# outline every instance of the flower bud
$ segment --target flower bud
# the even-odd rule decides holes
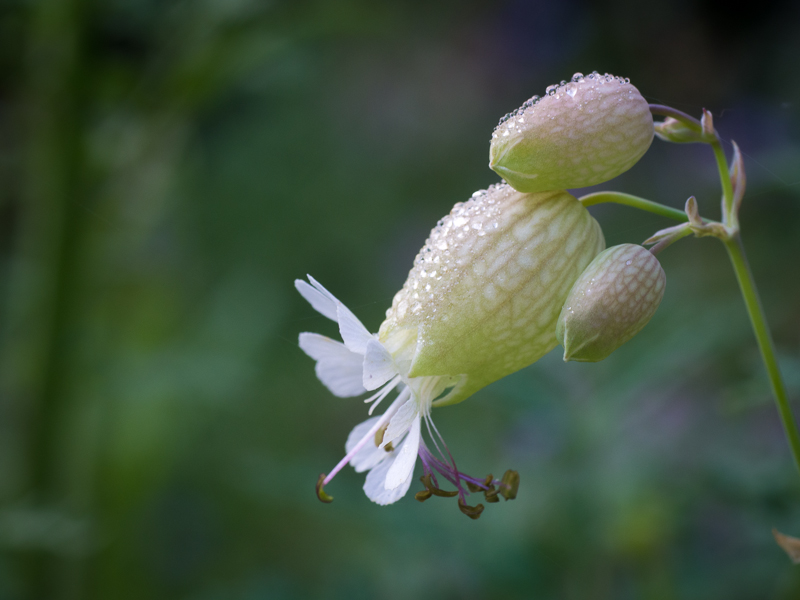
[[[564,348],[564,361],[596,362],[604,359],[620,346],[629,340],[645,326],[656,311],[663,297],[665,286],[665,275],[657,258],[641,246],[632,244],[621,244],[599,253],[577,280],[571,290],[558,319],[556,334],[558,340]]]
[[[502,120],[492,135],[490,154],[490,166],[518,191],[529,192],[590,186],[607,181],[628,170],[640,159],[650,146],[654,133],[653,119],[648,104],[636,88],[626,79],[594,73],[586,77],[577,73],[571,82],[549,87],[544,98],[534,97]]]
[[[600,226],[574,197],[562,190],[525,195],[502,183],[475,194],[469,202],[456,204],[451,213],[439,222],[417,257],[403,289],[398,292],[379,332],[379,339],[400,364],[408,360],[408,377],[451,376],[453,389],[441,404],[455,404],[497,379],[530,365],[556,346],[555,327],[557,316],[576,278],[605,245]]]

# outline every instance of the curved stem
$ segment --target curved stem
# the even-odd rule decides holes
[[[728,164],[719,139],[716,139],[711,145],[714,153],[718,168],[723,193],[722,210],[722,222],[727,225],[737,226],[735,216],[733,213],[734,209],[733,205],[734,199],[732,182],[730,177]]]
[[[656,104],[649,104],[650,112],[655,115],[671,117],[683,123],[689,127],[698,131],[702,131],[702,125],[700,121],[693,117],[683,112],[668,106]]]
[[[615,203],[625,205],[679,221],[684,222],[688,221],[687,215],[681,210],[670,207],[639,197],[633,195],[616,192],[596,192],[581,197],[578,200],[586,207],[602,203]]]
[[[774,345],[769,331],[754,281],[749,267],[741,240],[738,236],[724,242],[733,266],[748,312],[758,344],[769,378],[785,433],[791,449],[796,466],[800,472],[800,437],[788,398],[775,353]]]

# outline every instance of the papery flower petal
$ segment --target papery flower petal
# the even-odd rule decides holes
[[[363,355],[366,350],[366,344],[373,337],[360,321],[351,311],[323,286],[308,274],[311,285],[301,280],[295,280],[295,286],[298,291],[312,306],[316,310],[330,319],[338,322],[343,341],[349,350]]]
[[[397,449],[397,455],[386,475],[385,486],[386,490],[393,490],[401,486],[411,479],[419,450],[421,420],[418,414],[409,431],[408,436],[401,446]]]
[[[343,304],[339,303],[337,310],[337,317],[340,333],[344,342],[348,349],[363,356],[366,352],[366,347],[369,341],[374,339],[374,338],[355,315],[348,309]]]
[[[417,401],[413,396],[398,409],[396,413],[391,419],[383,438],[383,443],[386,444],[395,440],[405,433],[411,427],[413,422],[419,415],[419,407]]]
[[[376,447],[374,443],[367,442],[350,460],[350,465],[354,467],[355,471],[359,473],[373,468],[381,461],[388,457],[388,453],[382,447]],[[381,417],[377,416],[369,419],[356,426],[351,432],[348,437],[345,447],[347,454],[357,445]]]
[[[334,359],[351,355],[355,358],[364,361],[361,356],[352,352],[342,343],[320,334],[309,332],[304,332],[299,334],[299,346],[307,355],[316,361]]]
[[[363,362],[363,386],[368,390],[373,390],[378,388],[397,375],[398,371],[391,355],[381,343],[374,339],[370,339],[367,344]]]
[[[394,503],[405,495],[410,487],[413,476],[413,469],[408,474],[407,479],[394,489],[386,489],[385,484],[387,474],[394,464],[399,453],[407,442],[404,442],[402,446],[393,452],[368,473],[363,488],[365,493],[370,500],[380,505],[386,505]]]
[[[335,395],[341,397],[349,397],[363,395],[366,391],[362,383],[363,357],[348,350],[344,344],[318,334],[305,332],[299,335],[299,347],[312,358],[318,361],[315,370],[320,381]]]
[[[337,314],[337,309],[338,301],[321,286],[317,284],[323,291],[316,289],[304,281],[299,279],[295,281],[295,286],[297,290],[311,305],[317,311],[328,318],[334,321],[338,321]],[[311,281],[317,283],[309,276],[308,276]]]

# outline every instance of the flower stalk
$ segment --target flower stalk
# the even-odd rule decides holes
[[[767,373],[785,434],[796,466],[800,473],[800,434],[790,403],[777,358],[774,345],[740,235],[738,214],[746,182],[741,154],[736,143],[732,142],[734,148],[733,167],[729,167],[719,136],[713,128],[712,114],[704,109],[704,119],[700,121],[673,108],[660,105],[650,105],[651,113],[677,120],[689,129],[699,132],[711,130],[710,140],[698,140],[709,144],[713,150],[719,174],[722,191],[722,223],[700,218],[693,196],[687,203],[685,212],[636,196],[615,192],[599,192],[580,197],[579,201],[586,206],[609,202],[620,204],[683,222],[684,224],[660,231],[645,242],[657,244],[650,250],[656,254],[676,241],[693,233],[697,236],[708,235],[719,238],[724,245],[731,261]]]

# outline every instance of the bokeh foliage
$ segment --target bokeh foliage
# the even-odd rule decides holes
[[[601,364],[563,364],[557,352],[435,417],[462,467],[477,474],[517,468],[523,481],[517,501],[490,506],[478,522],[469,521],[447,500],[376,507],[360,491],[363,477],[346,470],[329,488],[336,502],[322,506],[312,493],[316,476],[339,459],[349,429],[365,417],[361,402],[335,399],[314,379],[311,361],[295,346],[299,331],[336,332],[295,294],[291,281],[311,272],[375,331],[432,225],[456,203],[497,180],[487,167],[490,130],[500,116],[576,71],[608,71],[631,78],[647,98],[696,114],[711,108],[723,138],[735,138],[746,154],[749,188],[742,213],[743,233],[794,401],[800,392],[800,235],[800,92],[797,6],[764,2],[738,14],[718,3],[661,2],[659,11],[625,2],[382,3],[365,0],[3,0],[0,28],[0,598],[487,598],[794,598],[800,591],[800,577],[771,539],[771,526],[800,535],[800,490],[728,260],[715,240],[685,240],[662,255],[668,283],[664,304],[644,332]],[[705,147],[655,144],[639,165],[602,189],[619,189],[679,207],[694,193],[704,214],[716,218],[719,195],[712,157]],[[641,241],[668,222],[619,207],[593,208],[610,244]]]

